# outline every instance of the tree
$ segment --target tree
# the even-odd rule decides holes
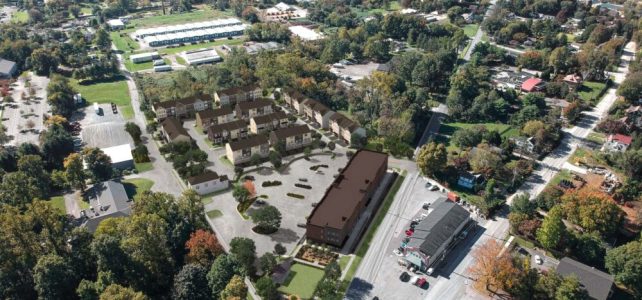
[[[527,216],[531,217],[534,215],[536,208],[536,204],[530,200],[530,196],[527,192],[523,194],[520,194],[515,196],[512,202],[510,209],[511,213],[513,212],[526,214]]]
[[[445,169],[447,161],[447,153],[446,149],[444,145],[440,143],[431,142],[422,146],[417,156],[417,165],[420,170],[424,175],[429,176],[433,175],[435,172],[440,171]]]
[[[257,280],[255,286],[258,295],[263,299],[268,300],[275,300],[280,299],[277,285],[272,281],[271,277],[267,276],[264,276]]]
[[[255,270],[254,267],[254,262],[256,259],[256,247],[254,241],[251,239],[243,237],[236,237],[231,240],[230,245],[230,252],[237,260],[241,264],[244,275],[253,275]]]
[[[141,163],[150,162],[149,153],[148,149],[145,145],[141,144],[138,144],[132,151],[132,155],[136,163]]]
[[[82,157],[76,153],[72,153],[64,159],[63,165],[65,169],[66,176],[69,183],[76,188],[84,191],[86,187],[86,177],[83,164]]]
[[[610,274],[614,275],[617,282],[621,283],[633,290],[638,297],[642,295],[642,268],[639,267],[642,266],[642,240],[636,240],[638,241],[633,241],[607,251],[605,262],[606,267]]]
[[[109,34],[106,30],[105,30],[101,28],[97,30],[94,38],[94,42],[99,49],[104,52],[110,51],[111,47],[111,40]]]
[[[220,295],[228,283],[235,274],[239,274],[237,270],[238,270],[239,265],[235,258],[231,255],[222,254],[217,257],[212,265],[210,270],[207,275],[208,284],[212,294],[210,295],[212,299],[220,299]]]
[[[147,300],[150,299],[141,292],[137,292],[131,288],[126,287],[116,284],[112,284],[107,287],[101,294],[99,299],[102,300]]]
[[[186,264],[175,277],[174,280],[172,295],[172,299],[181,300],[197,300],[201,299],[205,300],[211,297],[206,276],[207,276],[207,270],[205,266],[198,264]]]
[[[364,56],[371,58],[376,61],[381,62],[385,62],[389,60],[390,56],[390,42],[380,33],[376,35],[369,38],[366,42],[364,48]]]
[[[51,125],[42,137],[42,149],[43,157],[46,161],[47,167],[50,169],[60,169],[63,165],[64,158],[65,158],[70,154],[74,152],[74,145],[72,136],[60,125]]]
[[[480,144],[469,158],[469,163],[473,172],[477,173],[481,173],[488,177],[490,177],[500,171],[502,164],[502,157],[487,144]]]
[[[247,295],[248,289],[244,282],[242,277],[238,275],[234,275],[223,291],[221,293],[221,299],[246,299]]]
[[[557,288],[555,295],[555,299],[583,300],[591,299],[588,294],[579,281],[575,276],[567,276],[562,279],[561,284]]]
[[[262,157],[258,154],[253,154],[250,158],[250,164],[257,167],[261,164],[262,160]]]
[[[39,196],[43,199],[47,197],[49,193],[51,181],[50,175],[46,172],[42,159],[39,155],[26,155],[21,157],[18,161],[18,171],[24,172],[29,179],[29,183],[37,188],[39,192]]]
[[[274,167],[275,168],[277,169],[281,167],[282,165],[282,159],[280,155],[275,151],[270,151],[269,157],[270,161]]]
[[[277,231],[281,225],[281,221],[282,217],[280,211],[276,207],[272,206],[266,206],[259,209],[252,214],[252,219],[256,227],[257,231],[264,233],[272,233]]]
[[[269,275],[277,264],[277,260],[275,255],[269,252],[265,252],[259,259],[259,265],[264,274],[265,275]]]
[[[304,155],[307,159],[310,156],[311,152],[311,148],[309,147],[305,147],[304,150]]]
[[[136,124],[132,122],[127,122],[125,125],[125,130],[129,133],[133,140],[135,144],[137,144],[141,143],[141,138],[142,132],[139,126]]]
[[[32,68],[33,68],[37,75],[45,76],[49,75],[53,71],[55,71],[59,63],[58,59],[55,55],[50,49],[42,48],[38,48],[32,52],[31,57]]]
[[[563,222],[562,218],[563,214],[561,206],[555,206],[549,211],[536,235],[537,236],[537,240],[544,248],[549,249],[557,249],[561,241],[566,235],[566,228]]]
[[[497,292],[501,290],[505,290],[510,288],[517,282],[518,269],[515,267],[508,251],[501,253],[503,246],[494,239],[490,239],[473,251],[473,257],[476,261],[468,270],[470,274],[475,280],[474,287],[483,292]]]
[[[19,207],[23,207],[32,202],[33,199],[38,198],[44,199],[43,191],[41,191],[38,185],[33,184],[33,180],[30,178],[23,172],[18,171],[6,174],[2,178],[2,183],[0,186],[0,197],[2,203]]]
[[[242,203],[246,201],[250,195],[250,193],[243,185],[239,184],[233,186],[233,197],[238,201],[236,202]]]
[[[75,103],[73,97],[76,93],[76,92],[71,86],[67,78],[60,75],[53,75],[47,87],[47,99],[49,103],[52,107],[52,111],[54,114],[61,115],[67,118],[69,118],[75,109]]]
[[[210,266],[217,257],[224,252],[222,247],[218,241],[216,236],[211,232],[200,229],[191,234],[190,237],[185,246],[188,250],[187,261],[193,263],[197,263],[203,266]]]
[[[48,254],[40,258],[33,271],[33,276],[36,290],[38,293],[40,299],[67,299],[75,297],[75,287],[77,283],[77,279],[69,264],[61,257],[54,254]]]
[[[88,169],[91,173],[95,181],[104,181],[110,179],[112,176],[113,168],[112,170],[111,158],[107,155],[99,148],[87,148],[83,150],[83,155]]]
[[[285,247],[280,243],[276,243],[274,247],[274,253],[278,255],[284,255],[287,251]]]
[[[636,72],[634,73],[630,73],[626,78],[620,85],[617,91],[618,95],[624,97],[630,104],[640,99],[642,94],[642,72]]]
[[[618,231],[624,219],[624,213],[610,198],[599,192],[582,190],[580,191],[573,191],[562,196],[562,206],[568,221],[580,226],[589,232],[596,231],[606,237],[610,237]]]

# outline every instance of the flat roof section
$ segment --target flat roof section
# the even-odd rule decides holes
[[[313,211],[309,219],[309,224],[324,227],[328,227],[342,229],[362,199],[365,189],[372,183],[376,176],[377,172],[382,165],[387,163],[387,154],[362,149],[354,155],[343,170],[327,190],[325,195]]]
[[[129,161],[133,160],[133,156],[131,152],[131,148],[130,144],[123,144],[121,145],[115,146],[101,149],[104,153],[110,157],[113,164],[125,161]]]

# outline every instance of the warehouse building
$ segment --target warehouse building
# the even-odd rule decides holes
[[[134,63],[140,63],[152,61],[160,58],[160,56],[158,52],[150,52],[146,53],[136,54],[130,56],[130,60]]]
[[[315,242],[341,247],[349,237],[362,214],[371,203],[375,192],[380,185],[386,173],[388,164],[388,158],[387,154],[362,149],[355,154],[327,190],[322,199],[313,210],[306,225],[306,237]]]
[[[183,56],[187,64],[191,66],[210,63],[220,62],[222,59],[214,49],[206,48],[196,50],[183,52]]]
[[[134,33],[136,38],[145,38],[149,36],[165,35],[165,34],[190,32],[198,30],[211,29],[233,26],[238,25],[243,25],[242,22],[235,18],[226,18],[217,20],[193,23],[182,24],[178,25],[147,28],[138,30]]]
[[[157,47],[175,44],[186,43],[191,43],[216,39],[243,35],[246,25],[242,24],[240,25],[235,25],[223,27],[193,30],[191,31],[161,34],[147,36],[142,40],[151,47]]]

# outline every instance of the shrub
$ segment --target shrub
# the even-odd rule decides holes
[[[282,182],[278,181],[266,181],[261,184],[262,187],[266,187],[277,186],[282,185]]]
[[[325,164],[321,164],[319,165],[315,165],[310,167],[309,169],[313,171],[317,171],[320,168],[328,168],[329,166]]]
[[[327,145],[328,149],[330,150],[334,150],[336,148],[336,144],[333,142],[329,142]]]
[[[302,188],[310,190],[312,187],[310,185],[296,183],[294,184],[295,186],[296,187]]]
[[[294,198],[300,199],[304,199],[305,197],[302,195],[294,193],[287,193],[287,196]]]

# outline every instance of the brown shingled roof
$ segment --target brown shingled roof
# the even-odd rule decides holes
[[[252,91],[260,87],[256,84],[251,84],[249,85],[236,87],[225,89],[218,91],[217,92],[218,95],[235,95],[243,92],[247,92]]]
[[[169,117],[164,120],[161,124],[164,131],[169,135],[170,139],[174,139],[180,135],[184,135],[190,137],[188,133],[184,127],[183,129],[181,122],[177,119],[173,117]]]
[[[297,126],[296,126],[284,128],[279,129],[272,132],[279,140],[282,140],[288,137],[301,135],[310,132],[309,126],[305,125],[299,125]]]
[[[360,127],[358,124],[347,117],[340,113],[334,113],[329,119],[338,123],[339,127],[348,129],[351,132]]]
[[[225,130],[230,131],[243,128],[247,128],[247,123],[243,120],[237,120],[231,122],[219,124],[217,125],[213,125],[208,128],[208,135],[211,134],[219,133],[225,131]]]
[[[375,179],[377,171],[387,160],[387,154],[362,149],[353,156],[341,173],[327,190],[323,198],[314,209],[309,219],[310,224],[322,227],[327,227],[341,229],[357,207],[359,203],[362,199],[365,188]]]
[[[233,112],[232,108],[225,106],[220,108],[214,109],[206,109],[202,111],[197,112],[197,115],[202,119],[208,119],[226,115],[232,114]]]
[[[237,107],[241,109],[241,111],[247,111],[250,109],[263,107],[270,106],[272,105],[272,101],[268,99],[257,99],[259,100],[251,101],[245,101],[237,103]]]
[[[255,135],[257,136],[253,136],[246,139],[236,141],[228,143],[228,144],[233,151],[239,150],[261,145],[266,144],[268,144],[268,139],[266,136],[262,135]]]
[[[293,99],[294,99],[300,102],[306,98],[307,98],[305,95],[298,91],[292,88],[287,87],[289,88],[283,88],[283,92]]]
[[[214,180],[221,179],[221,181],[225,181],[228,180],[227,176],[225,175],[220,176],[215,172],[208,170],[205,171],[205,172],[199,175],[193,176],[188,178],[187,181],[192,185],[194,185]]]
[[[207,94],[203,94],[205,95],[197,95],[188,97],[181,99],[167,101],[155,103],[154,106],[156,108],[165,108],[165,109],[173,107],[180,103],[184,105],[194,104],[197,100],[201,100],[206,102],[211,101],[212,101],[212,96]]]
[[[256,116],[252,118],[257,125],[262,124],[270,123],[274,120],[279,120],[287,118],[287,114],[286,113],[282,111],[278,111],[278,112],[260,116]]]
[[[304,102],[304,105],[308,106],[314,111],[324,114],[330,110],[329,108],[320,102],[316,100],[312,99],[309,99]]]

